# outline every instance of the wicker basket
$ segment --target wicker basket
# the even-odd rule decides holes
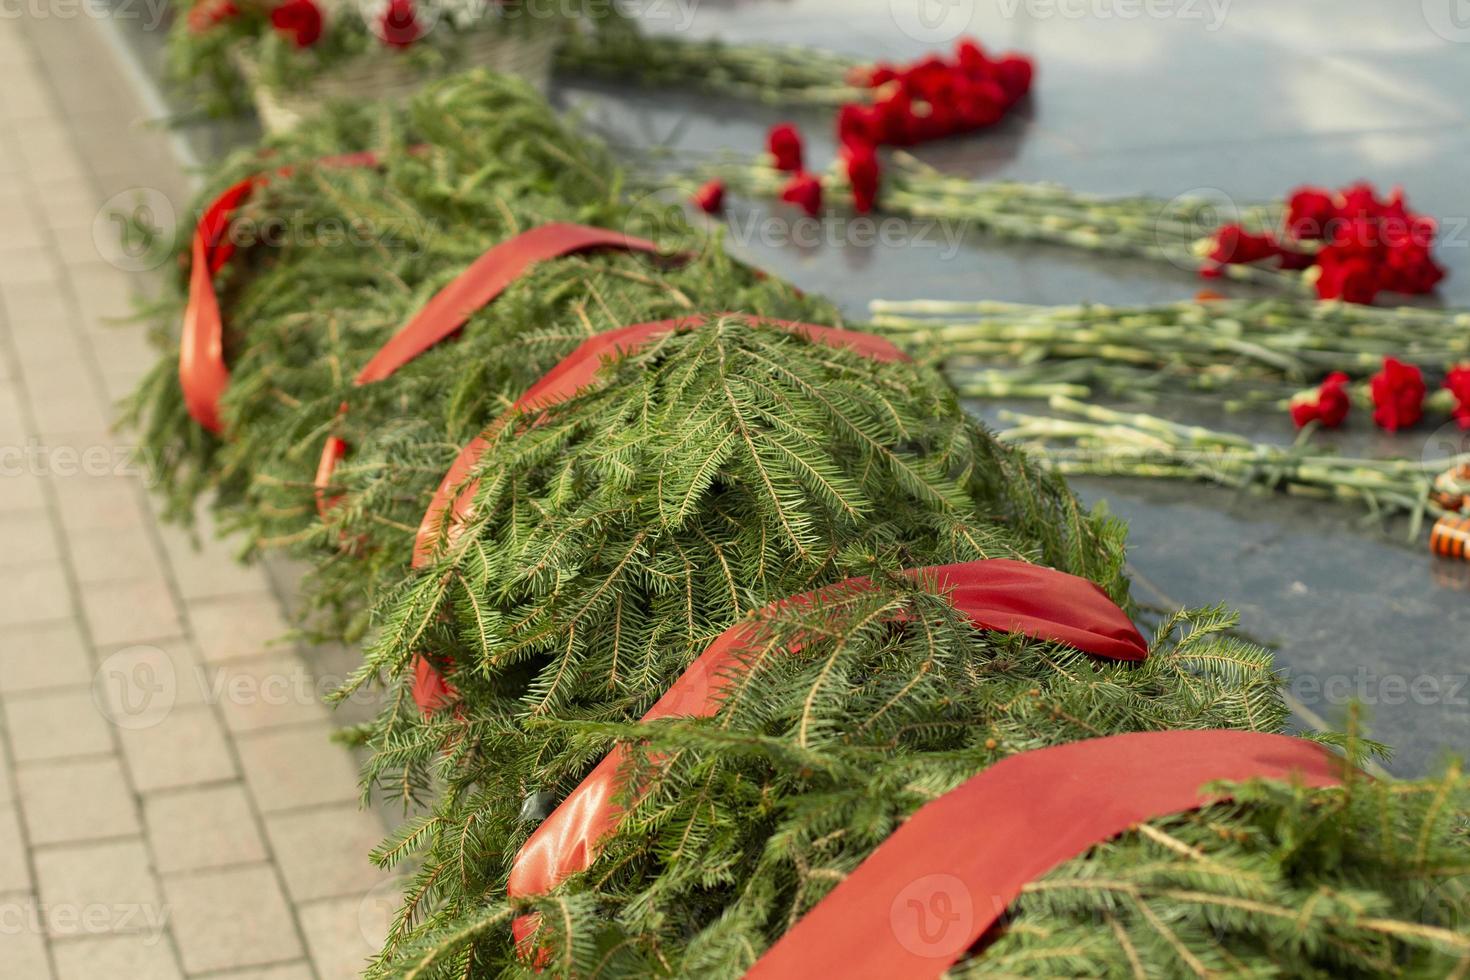
[[[289,91],[276,90],[262,82],[258,65],[250,55],[236,51],[233,58],[249,86],[258,117],[267,133],[288,132],[327,102],[346,99],[403,103],[432,77],[387,49],[379,53],[358,57]],[[450,70],[457,71],[481,67],[522,78],[543,94],[547,88],[558,38],[554,32],[505,34],[492,30],[471,32],[462,39],[460,55]]]

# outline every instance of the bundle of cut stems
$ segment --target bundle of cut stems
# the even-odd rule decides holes
[[[1470,454],[1430,460],[1356,458],[1319,453],[1303,441],[1291,446],[1260,444],[1240,436],[1174,422],[1144,413],[1123,412],[1057,395],[1048,402],[1055,415],[1044,416],[1005,412],[1001,416],[1011,426],[997,434],[1002,441],[1023,446],[1066,475],[1142,477],[1204,481],[1239,489],[1276,490],[1302,496],[1349,501],[1365,506],[1375,518],[1397,514],[1408,516],[1410,541],[1417,539],[1426,516],[1437,518],[1451,512],[1434,498],[1434,478],[1447,471],[1470,463]]]
[[[845,80],[860,61],[818,49],[783,45],[726,43],[718,40],[689,40],[678,34],[657,35],[635,30],[569,31],[557,52],[557,68],[569,74],[687,91],[693,90],[775,104],[833,107],[865,99],[866,90],[849,84]]]
[[[890,157],[877,205],[884,213],[961,223],[971,230],[1017,240],[1057,244],[1098,253],[1138,257],[1169,264],[1192,273],[1217,264],[1207,258],[1214,234],[1222,224],[1237,223],[1255,234],[1279,228],[1282,210],[1280,203],[1222,209],[1220,202],[1204,196],[1181,195],[1171,200],[1142,196],[1116,197],[1082,193],[1054,183],[980,181],[946,175],[905,152],[896,150]],[[695,168],[698,179],[720,178],[732,190],[758,197],[776,197],[790,176],[762,161],[718,162]],[[1301,272],[1260,265],[1219,265],[1220,275],[1234,280],[1266,284],[1305,293],[1308,285]],[[820,178],[827,192],[840,192],[847,184],[835,169]]]
[[[1360,380],[1379,370],[1386,355],[1441,373],[1470,356],[1470,311],[1389,308],[1285,298],[1196,301],[1128,308],[1089,304],[1050,307],[986,301],[878,300],[870,304],[874,327],[925,360],[940,364],[961,392],[972,397],[1022,397],[1014,389],[1085,397],[1095,388],[1109,393],[1136,392],[1165,385],[1176,391],[1181,382],[1195,389],[1228,391],[1250,398],[1253,386],[1286,384],[1294,390],[1338,371]],[[1280,397],[1285,389],[1267,387],[1269,397]]]

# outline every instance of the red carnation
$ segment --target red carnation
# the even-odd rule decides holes
[[[1384,247],[1379,226],[1375,220],[1364,216],[1348,217],[1341,217],[1332,224],[1329,247],[1342,257],[1354,256],[1371,259],[1376,264]]]
[[[1297,427],[1301,428],[1314,421],[1326,428],[1335,428],[1341,425],[1348,413],[1351,405],[1347,387],[1350,379],[1345,373],[1335,372],[1328,376],[1314,393],[1293,400],[1290,406],[1291,416]]]
[[[905,68],[900,75],[905,88],[912,94],[922,96],[933,89],[934,85],[952,75],[952,69],[941,57],[931,54]]]
[[[308,48],[318,41],[322,33],[323,19],[321,11],[312,0],[286,0],[271,11],[270,17],[273,28],[280,33],[289,37],[298,48]]]
[[[1392,432],[1412,426],[1421,418],[1426,390],[1421,371],[1417,367],[1405,364],[1391,357],[1384,359],[1383,370],[1373,376],[1370,382],[1370,389],[1375,408],[1373,416],[1375,423],[1386,430]]]
[[[965,37],[959,41],[956,48],[956,59],[959,66],[962,70],[973,77],[980,77],[991,68],[992,64],[977,41],[972,38]]]
[[[846,82],[855,87],[878,88],[899,77],[897,70],[890,64],[883,62],[878,62],[870,66],[856,66],[850,70],[845,77]]]
[[[1293,192],[1287,203],[1286,227],[1292,237],[1301,240],[1319,240],[1329,236],[1330,226],[1337,213],[1337,208],[1331,193],[1322,188],[1304,187]]]
[[[1297,251],[1282,247],[1279,253],[1279,268],[1290,271],[1301,271],[1311,267],[1318,261],[1315,253]]]
[[[904,146],[918,142],[920,138],[921,122],[915,114],[912,101],[906,92],[900,91],[876,104],[878,124],[881,137],[880,142],[884,144]]]
[[[1380,202],[1376,195],[1376,190],[1370,182],[1360,182],[1339,191],[1336,197],[1337,210],[1341,216],[1352,218],[1377,218],[1393,207],[1402,207],[1401,194],[1389,202]]]
[[[238,16],[240,12],[233,0],[201,0],[189,10],[187,17],[187,26],[192,33],[199,34],[207,31],[220,23]]]
[[[787,172],[798,173],[803,169],[803,145],[799,132],[793,125],[784,123],[772,127],[768,135],[767,147],[774,160],[776,169]]]
[[[1030,88],[1034,77],[1034,66],[1030,59],[1016,53],[1007,53],[995,65],[996,80],[1007,96],[1008,104],[1013,104],[1026,95]]]
[[[815,176],[803,171],[794,174],[781,191],[779,200],[797,205],[809,216],[815,216],[820,212],[822,201],[822,187],[820,182]]]
[[[905,146],[985,127],[998,122],[1009,108],[1029,91],[1035,74],[1032,61],[1014,52],[992,61],[974,40],[967,38],[957,44],[953,60],[932,54],[906,65],[874,64],[849,73],[849,82],[874,89],[873,105],[844,105],[839,112],[838,133],[841,144],[893,145]],[[800,157],[785,156],[783,151],[772,144],[771,155],[788,163],[780,168],[795,172],[801,167]]]
[[[1389,291],[1410,294],[1430,293],[1446,273],[1433,259],[1427,247],[1412,243],[1407,243],[1387,249],[1380,270],[1381,288]]]
[[[843,150],[843,161],[852,191],[855,210],[861,214],[867,214],[872,208],[879,190],[880,178],[880,167],[877,155],[873,146],[866,144],[849,144]]]
[[[1461,429],[1470,429],[1470,364],[1457,364],[1448,371],[1443,387],[1451,392],[1457,403],[1453,415]]]
[[[409,47],[423,36],[424,31],[417,18],[413,0],[391,0],[378,21],[379,35],[387,45],[397,48]]]
[[[723,182],[717,178],[709,181],[697,190],[692,197],[692,201],[702,210],[707,213],[713,214],[722,211],[725,192],[726,188]]]
[[[965,88],[959,104],[959,110],[962,121],[969,128],[982,128],[998,122],[1004,115],[1008,99],[1007,95],[1000,84],[992,80],[985,79],[971,83]]]
[[[1254,235],[1247,232],[1239,224],[1230,224],[1221,227],[1216,233],[1213,247],[1208,257],[1215,262],[1225,264],[1251,263],[1279,255],[1282,250],[1270,234]]]
[[[874,107],[850,102],[840,107],[837,118],[839,142],[844,146],[851,143],[871,145],[876,145],[882,141],[882,130],[878,110]]]
[[[1389,248],[1395,248],[1411,245],[1427,249],[1433,244],[1437,231],[1437,222],[1427,216],[1413,214],[1406,211],[1385,213],[1377,219],[1380,240]]]
[[[1336,299],[1351,303],[1366,304],[1372,303],[1380,287],[1379,275],[1370,257],[1356,253],[1350,246],[1333,244],[1318,252],[1319,274],[1315,283],[1318,297],[1325,300]]]

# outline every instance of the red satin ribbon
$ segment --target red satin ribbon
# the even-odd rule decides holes
[[[487,305],[537,263],[598,247],[657,253],[656,243],[605,229],[568,223],[548,223],[517,235],[487,250],[434,296],[373,357],[354,378],[354,386],[363,386],[389,378],[395,371],[458,331],[473,313]],[[314,482],[318,512],[324,515],[337,500],[328,493],[337,463],[347,454],[347,443],[333,434],[324,445]],[[344,415],[348,409],[344,402],[339,411]]]
[[[256,188],[269,182],[267,175],[253,175],[231,186],[209,203],[198,221],[191,241],[189,287],[180,340],[179,378],[187,411],[206,430],[217,435],[224,431],[218,403],[231,379],[224,359],[222,315],[212,279],[237,251],[228,234],[234,214]],[[370,151],[322,158],[315,165],[331,167],[377,166],[378,156]],[[284,167],[274,172],[279,176],[289,175],[294,168]]]
[[[468,519],[478,481],[465,482],[497,431],[514,413],[564,402],[591,384],[606,360],[635,352],[659,336],[680,329],[692,329],[710,321],[707,315],[694,316],[632,325],[596,335],[588,339],[543,376],[517,400],[509,411],[463,448],[438,487],[419,528],[415,542],[412,567],[421,568],[432,559],[440,529],[447,514],[457,527]],[[752,318],[757,322],[783,328],[830,347],[850,349],[878,361],[891,362],[909,359],[888,340],[868,334],[825,326],[764,318]],[[420,658],[415,665],[415,701],[426,714],[438,709],[454,690],[430,664]]]
[[[978,628],[1062,643],[1111,660],[1140,661],[1147,656],[1148,646],[1126,615],[1092,582],[1060,571],[1007,559],[991,559],[909,571],[931,590],[945,597]],[[508,880],[508,896],[515,898],[546,894],[570,876],[590,867],[599,842],[615,830],[621,814],[616,801],[624,787],[623,774],[631,749],[621,745],[613,750],[536,830],[517,855]],[[717,712],[727,683],[749,667],[748,655],[762,640],[758,623],[744,622],[723,632],[644,716],[645,721],[667,717],[709,717]],[[870,588],[869,580],[857,578],[772,604],[768,609],[802,605],[849,590]],[[513,924],[517,942],[524,943],[538,925],[534,916],[522,916]]]
[[[917,812],[793,927],[744,975],[749,980],[791,980],[821,975],[864,980],[939,978],[991,928],[1026,885],[1066,861],[1143,822],[1203,807],[1228,796],[1203,792],[1202,786],[1217,781],[1298,779],[1312,787],[1340,784],[1345,762],[1316,743],[1280,735],[1219,730],[1130,733],[1021,753],[1003,760]]]

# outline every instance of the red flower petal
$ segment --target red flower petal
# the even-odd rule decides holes
[[[692,196],[692,201],[703,211],[711,214],[722,211],[726,187],[723,182],[717,178],[711,180],[698,189]]]
[[[292,42],[299,48],[310,47],[318,41],[322,33],[323,17],[321,11],[312,0],[286,0],[271,11],[270,17],[273,28],[280,33],[291,38]]]
[[[855,210],[861,214],[868,213],[872,208],[878,194],[881,174],[879,161],[874,147],[867,144],[849,144],[844,150],[843,161],[852,191]]]
[[[780,194],[780,200],[797,205],[809,216],[815,216],[820,213],[822,201],[822,186],[816,177],[803,171],[794,175],[783,188]]]
[[[1414,425],[1422,416],[1426,388],[1419,368],[1390,357],[1384,359],[1383,369],[1370,380],[1370,389],[1375,406],[1373,417],[1376,424],[1391,432]]]
[[[798,130],[791,124],[783,123],[772,127],[768,134],[767,149],[774,159],[776,169],[787,172],[797,173],[803,169],[803,144]]]

